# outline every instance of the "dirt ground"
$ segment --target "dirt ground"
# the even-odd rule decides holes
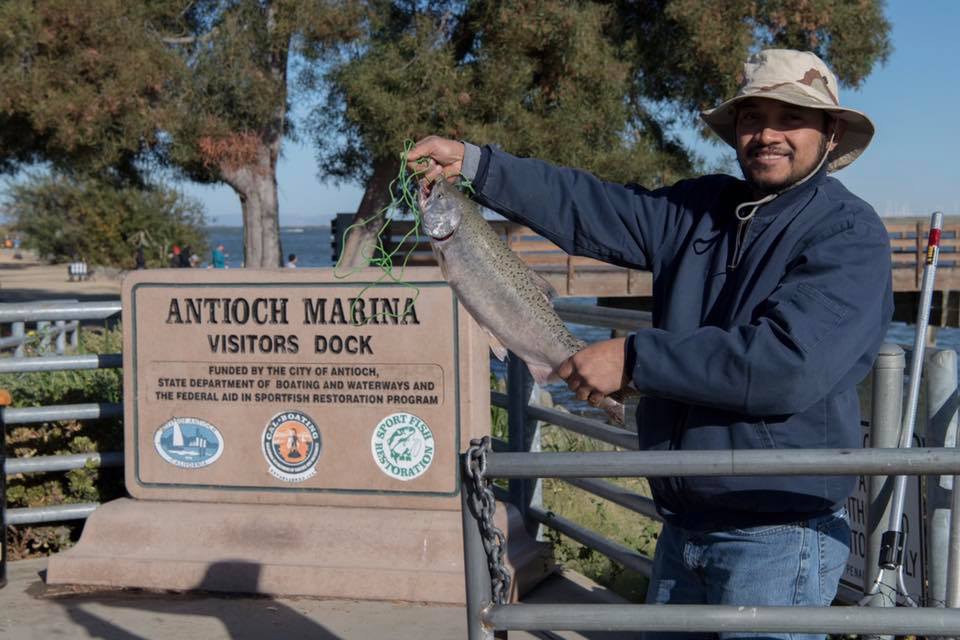
[[[105,269],[95,270],[88,279],[70,281],[66,264],[51,265],[41,262],[30,252],[20,251],[22,258],[16,258],[13,249],[0,249],[0,302],[21,302],[35,300],[66,299],[75,299],[79,301],[118,298],[120,294],[123,272],[115,269]]]

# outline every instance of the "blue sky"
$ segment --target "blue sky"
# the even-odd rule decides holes
[[[855,193],[870,202],[881,215],[926,215],[938,209],[949,215],[960,215],[960,162],[953,153],[960,143],[960,0],[890,0],[885,11],[892,25],[893,52],[885,65],[877,67],[858,91],[841,91],[841,103],[868,113],[878,129],[869,149],[856,162],[835,175]],[[348,185],[338,188],[318,182],[312,149],[307,146],[287,144],[278,169],[281,225],[325,224],[336,212],[355,212],[363,193],[359,185]],[[237,197],[228,187],[206,187],[183,183],[184,192],[199,199],[205,206],[211,223],[240,225],[240,209]],[[699,154],[712,159],[727,149],[702,140],[686,131],[680,134]]]

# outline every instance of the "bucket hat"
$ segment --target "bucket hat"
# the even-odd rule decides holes
[[[714,108],[700,113],[703,119],[720,138],[736,148],[736,104],[750,98],[767,98],[803,107],[823,110],[846,122],[846,130],[835,148],[827,155],[827,171],[836,171],[850,164],[866,149],[876,129],[870,119],[860,111],[840,106],[838,85],[834,74],[818,56],[809,52],[780,49],[767,49],[754,55],[744,64],[744,80],[736,95]]]

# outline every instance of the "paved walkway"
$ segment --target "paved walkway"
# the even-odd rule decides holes
[[[262,639],[307,640],[461,640],[466,638],[465,612],[462,607],[403,603],[329,600],[314,598],[278,598],[200,593],[185,594],[136,590],[107,590],[77,587],[46,586],[42,579],[46,560],[27,560],[8,564],[8,585],[0,591],[0,638],[7,640],[67,640],[93,638],[108,640],[195,640],[258,640]],[[578,575],[567,573],[549,578],[528,598],[540,602],[623,602],[619,598]],[[523,632],[510,632],[510,639],[550,638],[608,640],[631,637],[622,634],[602,633],[578,634],[569,632],[534,635]]]

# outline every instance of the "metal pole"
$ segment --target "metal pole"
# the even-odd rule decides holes
[[[529,419],[527,409],[534,386],[529,370],[523,360],[510,352],[507,365],[508,399],[508,438],[511,451],[520,452],[531,451],[529,436]],[[510,500],[521,513],[525,527],[531,535],[536,535],[537,523],[528,517],[527,508],[533,497],[535,486],[540,480],[520,479],[510,479],[509,484]]]
[[[66,321],[62,320],[55,321],[55,325],[57,332],[55,342],[56,355],[64,355],[66,348]]]
[[[870,436],[869,446],[875,448],[896,448],[901,422],[905,357],[902,347],[892,344],[883,344],[874,364],[872,390]],[[896,605],[887,595],[896,590],[895,578],[885,576],[876,561],[879,557],[883,532],[883,523],[889,520],[890,499],[894,480],[888,476],[870,476],[868,486],[868,498],[867,515],[868,533],[865,563],[865,595],[873,590],[872,585],[876,585],[876,592],[863,603],[879,607]]]
[[[932,352],[926,360],[925,380],[926,398],[926,433],[923,441],[925,446],[955,446],[957,422],[957,354],[954,350],[946,349]],[[952,475],[925,477],[928,547],[929,551],[927,565],[929,604],[941,607],[946,600],[947,569],[949,561],[950,512]]]
[[[472,511],[470,496],[470,485],[467,455],[460,454],[461,480],[460,488],[464,553],[464,559],[468,640],[494,640],[493,630],[483,624],[480,614],[491,605],[492,585],[478,519]]]
[[[954,474],[953,479],[954,490],[952,492],[950,526],[948,548],[948,563],[946,581],[946,607],[953,608],[960,608],[960,517],[955,517],[955,514],[960,514],[960,490],[956,490],[960,485],[960,474]]]
[[[39,352],[44,353],[49,352],[50,336],[49,330],[50,322],[45,320],[41,320],[36,322],[36,328],[37,334],[40,339],[38,349]]]
[[[936,212],[932,215],[928,243],[926,262],[924,267],[914,344],[911,361],[908,402],[900,435],[900,447],[905,449],[911,447],[919,398],[926,330],[929,323],[930,307],[934,284],[943,216],[941,212]],[[901,526],[907,479],[907,475],[897,475],[895,483],[887,533],[883,534],[879,564],[882,569],[896,570],[901,571],[905,538]]]
[[[3,417],[3,410],[0,410],[0,588],[3,588],[7,583],[6,573],[7,557],[7,541],[6,500],[6,475],[5,471],[6,455],[5,443],[6,439],[6,432],[5,423]]]
[[[773,606],[606,604],[522,604],[518,605],[494,605],[483,614],[487,623],[501,629],[520,630],[536,630],[621,631],[636,630],[739,634],[743,632],[821,634],[865,634],[892,633],[897,635],[934,636],[955,636],[960,634],[960,611],[942,608],[904,608],[870,609],[863,607],[799,607]]]
[[[17,321],[12,323],[11,328],[11,336],[18,338],[23,338],[25,335],[25,323],[22,321]],[[16,346],[14,353],[15,357],[23,357],[24,353],[24,346],[22,342]]]

